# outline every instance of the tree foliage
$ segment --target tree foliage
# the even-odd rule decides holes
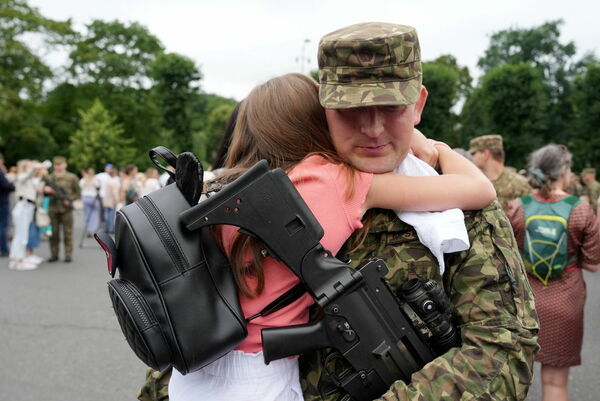
[[[150,64],[163,49],[162,43],[143,26],[135,22],[127,24],[117,21],[108,22],[96,20],[87,25],[87,31],[74,42],[75,49],[70,53],[71,64],[69,70],[76,81],[81,83],[88,82],[94,82],[99,85],[109,84],[134,88],[144,88],[149,86],[148,71]]]
[[[473,133],[477,136],[487,134],[501,134],[504,138],[504,146],[507,164],[517,167],[524,167],[526,156],[534,149],[544,144],[547,136],[549,103],[548,98],[548,89],[539,70],[529,64],[521,64],[506,64],[489,71],[482,79],[480,87],[476,88],[463,109],[463,122],[477,122],[477,126],[465,127],[465,131]]]
[[[426,106],[423,112],[419,127],[426,135],[448,143],[452,146],[458,145],[459,140],[456,128],[457,116],[452,110],[458,98],[459,76],[456,69],[443,63],[433,62],[423,63],[423,83],[426,87],[429,93]]]
[[[124,130],[122,126],[116,122],[116,118],[107,111],[100,100],[96,99],[88,110],[80,110],[81,119],[78,130],[70,137],[69,152],[69,160],[71,165],[78,170],[86,169],[91,167],[100,172],[107,161],[122,166],[130,163],[135,150],[131,147],[132,141],[123,136]]]
[[[574,88],[572,95],[573,113],[573,123],[571,127],[574,133],[570,146],[573,152],[576,163],[575,167],[579,168],[592,166],[596,167],[600,166],[600,63],[596,62],[591,62],[583,72],[576,78]]]
[[[165,132],[169,132],[175,149],[179,151],[191,150],[193,146],[192,141],[192,108],[195,96],[199,90],[199,82],[202,76],[198,68],[193,61],[186,57],[172,53],[159,54],[150,67],[149,73],[155,83],[153,89],[157,104],[162,111],[162,127]]]
[[[504,64],[511,64],[530,63],[542,71],[544,80],[551,85],[558,89],[565,84],[568,63],[576,52],[575,43],[569,42],[564,44],[560,42],[560,25],[564,24],[562,20],[554,20],[530,29],[520,29],[512,28],[494,33],[491,37],[490,44],[483,57],[479,59],[478,65],[486,72]]]

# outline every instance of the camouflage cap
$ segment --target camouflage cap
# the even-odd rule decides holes
[[[421,89],[422,77],[420,48],[416,31],[413,27],[395,24],[370,22],[352,25],[325,35],[319,43],[318,58],[320,86],[319,94],[321,105],[326,108],[337,109],[368,106],[414,104],[417,100]]]
[[[476,137],[470,140],[470,144],[469,153],[473,153],[473,152],[487,149],[494,150],[503,150],[503,139],[501,135],[486,135],[482,136]]]
[[[65,157],[63,156],[54,156],[52,160],[53,162],[53,164],[62,163],[66,163],[67,161]]]
[[[586,174],[596,174],[596,169],[594,168],[584,168],[581,173],[582,176]]]

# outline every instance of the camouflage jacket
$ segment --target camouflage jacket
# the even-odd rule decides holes
[[[594,180],[586,184],[583,188],[582,195],[587,196],[590,204],[595,213],[597,211],[598,199],[600,196],[600,183]]]
[[[505,168],[498,178],[492,182],[497,194],[497,198],[503,208],[506,212],[508,203],[512,200],[528,194],[533,191],[527,182],[526,179],[517,174],[510,171]]]
[[[380,400],[436,400],[525,400],[532,379],[534,356],[539,348],[537,342],[538,321],[533,297],[511,227],[497,201],[482,210],[465,212],[465,220],[471,243],[469,251],[447,255],[443,284],[455,309],[455,313],[462,335],[462,347],[452,349],[413,374],[411,383],[396,381]],[[417,277],[442,281],[435,258],[419,241],[414,229],[400,221],[390,211],[378,211],[363,248],[350,256],[354,265],[374,256],[384,259],[390,270],[387,277],[394,291],[409,279]],[[301,380],[305,401],[323,400],[332,401],[341,399],[321,363],[324,350],[305,355],[300,358]],[[329,369],[339,369],[336,365]]]

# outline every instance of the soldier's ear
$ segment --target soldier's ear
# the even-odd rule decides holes
[[[414,117],[414,125],[418,125],[420,122],[422,112],[425,106],[426,101],[428,94],[428,92],[425,86],[423,84],[420,91],[419,96],[415,104]]]

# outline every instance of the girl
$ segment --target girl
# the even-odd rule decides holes
[[[217,178],[223,182],[229,182],[262,159],[268,160],[272,168],[283,168],[323,227],[325,234],[321,243],[335,255],[353,231],[362,227],[361,218],[368,208],[381,208],[411,211],[437,211],[455,207],[471,209],[484,207],[496,197],[493,186],[475,166],[443,144],[435,144],[437,159],[444,175],[433,177],[409,177],[391,173],[373,174],[355,170],[337,156],[327,129],[325,114],[319,102],[317,84],[310,78],[300,74],[289,74],[271,80],[253,90],[242,103],[226,162],[226,172]],[[248,336],[234,351],[199,371],[183,376],[174,370],[168,391],[172,400],[302,400],[296,359],[283,359],[264,365],[260,333],[262,328],[301,324],[308,322],[308,308],[313,302],[309,295],[305,295],[294,303],[268,316],[252,320],[248,325]],[[251,316],[298,283],[298,279],[285,265],[261,254],[261,244],[254,239],[238,234],[235,227],[224,226],[218,233],[225,251],[229,256],[239,290],[242,307],[246,316]],[[415,151],[430,145],[425,137],[415,130],[412,145]]]

